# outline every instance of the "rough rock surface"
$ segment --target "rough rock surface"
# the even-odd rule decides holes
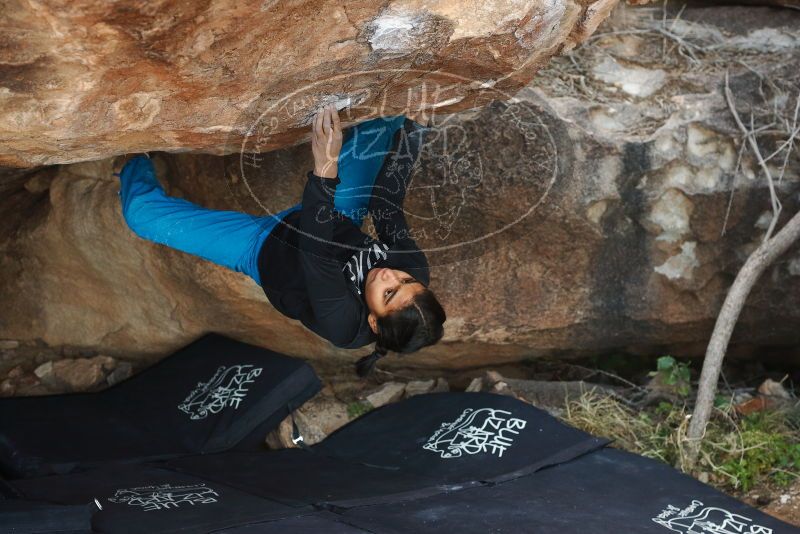
[[[775,121],[775,129],[758,134],[767,155],[780,146],[785,115],[791,128],[800,70],[800,14],[788,10],[779,18],[768,8],[687,8],[679,20],[666,19],[676,40],[665,35],[660,8],[625,8],[586,44],[540,72],[535,84],[518,93],[518,102],[495,103],[479,110],[440,117],[407,199],[407,217],[432,265],[432,285],[449,313],[443,342],[412,355],[384,358],[380,367],[419,366],[466,368],[547,355],[567,357],[619,350],[645,354],[701,355],[727,288],[749,252],[760,242],[771,215],[766,183],[752,154],[744,151],[736,171],[741,141],[722,94],[726,69],[739,111],[748,120],[751,107],[757,127]],[[317,366],[350,364],[371,349],[342,352],[272,309],[257,285],[245,277],[136,237],[123,222],[109,159],[31,171],[9,171],[0,185],[0,302],[0,338],[55,347],[71,346],[116,357],[154,359],[211,330],[315,360]],[[213,208],[263,213],[259,204],[278,211],[298,201],[310,160],[310,147],[303,145],[264,154],[261,166],[243,173],[236,156],[154,155],[160,175],[169,192]],[[732,355],[761,355],[763,345],[799,344],[800,251],[796,245],[763,275],[750,296],[733,336]],[[798,150],[793,151],[777,190],[784,207],[780,225],[798,209]],[[782,154],[770,161],[775,170],[783,164]]]
[[[332,396],[323,392],[305,403],[293,413],[294,421],[303,440],[306,445],[312,445],[322,441],[325,437],[351,420],[347,411],[347,406]],[[266,435],[266,444],[273,449],[294,448],[298,446],[293,440],[292,415],[281,421],[280,427]]]
[[[86,358],[68,359],[44,363],[33,372],[42,382],[49,386],[61,386],[71,391],[81,391],[92,390],[106,384],[106,374],[112,370],[116,363],[112,358],[105,356],[98,356],[91,359]]]
[[[365,399],[372,407],[377,408],[400,400],[404,395],[406,384],[397,382],[386,382],[374,391],[366,395]]]
[[[370,115],[390,115],[420,109],[466,110],[488,100],[497,91],[512,92],[522,87],[553,54],[570,49],[590,35],[618,0],[393,0],[388,2],[299,0],[285,3],[272,0],[161,0],[135,3],[94,0],[56,0],[45,2],[3,1],[0,35],[0,165],[29,166],[90,160],[125,153],[160,150],[236,153],[249,133],[257,136],[257,151],[273,150],[308,138],[306,124],[319,104],[335,102],[338,107],[353,106],[352,122]]]
[[[34,359],[21,355],[9,354],[6,348],[0,359],[0,397],[9,396],[25,396],[93,391],[100,390],[124,380],[133,374],[133,366],[130,362],[120,361],[108,356],[100,355],[91,357],[63,358],[50,354],[45,350],[39,351]],[[37,366],[36,361],[47,360]],[[14,365],[14,361],[22,362]]]
[[[404,392],[404,397],[407,398],[422,394],[440,392],[445,392],[449,391],[449,383],[443,378],[437,378],[439,379],[434,379],[411,381],[407,383]]]

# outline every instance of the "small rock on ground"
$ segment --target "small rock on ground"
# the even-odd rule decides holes
[[[417,381],[411,381],[406,384],[405,391],[405,395],[407,398],[410,397],[431,392],[436,386],[436,381],[432,379],[431,380]]]
[[[768,378],[758,387],[758,392],[763,395],[768,396],[789,400],[792,400],[791,394],[786,389],[782,383]]]
[[[407,385],[397,382],[386,382],[379,387],[378,389],[367,395],[366,394],[365,400],[375,408],[383,406],[390,403],[395,402],[401,399]]]
[[[450,392],[450,386],[447,380],[443,378],[437,378],[435,385],[432,392]]]
[[[17,365],[7,373],[6,377],[0,384],[0,396],[25,396],[46,394],[47,390],[40,382],[36,375],[31,372],[27,371],[21,366]]]
[[[347,406],[330,395],[318,395],[293,412],[293,417],[305,444],[312,445],[321,441],[328,435],[348,422]],[[292,415],[283,420],[277,429],[269,433],[266,438],[267,446],[273,449],[295,448],[299,446],[292,441]]]
[[[133,365],[129,362],[119,362],[115,368],[110,372],[106,378],[108,385],[112,386],[125,380],[131,377],[133,373]]]
[[[484,386],[483,381],[483,377],[473,378],[472,380],[465,390],[465,392],[481,392]]]
[[[113,358],[106,356],[98,356],[91,358],[82,358],[66,359],[47,362],[37,367],[34,372],[41,382],[51,389],[75,392],[93,390],[106,383],[106,375],[116,367],[116,362]]]

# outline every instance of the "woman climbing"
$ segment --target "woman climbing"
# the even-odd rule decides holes
[[[140,237],[198,256],[252,277],[263,289],[269,301],[279,312],[301,323],[339,348],[359,348],[374,342],[374,352],[355,363],[358,374],[365,377],[377,360],[389,352],[410,353],[441,340],[446,314],[430,288],[428,262],[411,237],[403,211],[406,188],[426,128],[402,115],[371,120],[348,129],[343,137],[337,110],[329,105],[315,115],[312,125],[313,171],[309,171],[301,202],[274,215],[257,216],[231,211],[209,210],[182,199],[167,196],[157,180],[150,158],[140,155],[128,161],[120,172],[122,212],[129,227]],[[378,239],[373,238],[360,230],[366,213],[371,215]]]

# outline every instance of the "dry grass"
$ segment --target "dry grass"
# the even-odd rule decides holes
[[[785,485],[800,477],[800,413],[799,409],[758,412],[746,417],[736,417],[729,404],[715,408],[702,442],[700,462],[693,475],[724,490],[747,490],[756,485],[766,483]],[[648,410],[635,410],[611,397],[601,397],[589,391],[566,405],[563,418],[569,424],[590,433],[613,439],[612,446],[666,462],[681,469],[685,455],[685,436],[691,411],[687,405],[676,405],[664,402]]]

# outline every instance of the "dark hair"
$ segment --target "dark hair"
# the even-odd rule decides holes
[[[377,317],[377,339],[373,353],[356,361],[356,373],[362,377],[368,375],[378,360],[390,351],[401,353],[411,353],[439,341],[443,335],[443,324],[447,318],[444,310],[430,289],[425,288],[414,296],[407,306],[381,317]]]

